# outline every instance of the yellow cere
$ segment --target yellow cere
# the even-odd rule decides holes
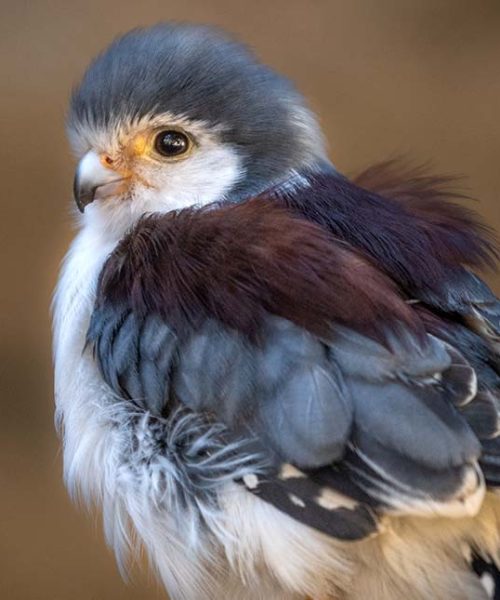
[[[150,136],[143,134],[139,134],[133,139],[132,146],[132,153],[136,156],[142,156],[147,152],[149,145]]]

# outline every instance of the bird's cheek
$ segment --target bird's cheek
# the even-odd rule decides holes
[[[133,192],[137,192],[141,188],[150,188],[154,187],[150,183],[146,174],[143,174],[139,164],[133,164],[131,160],[127,165],[121,165],[115,169],[122,177],[122,179],[116,183],[114,188],[110,186],[109,190],[105,189],[109,186],[103,186],[103,193],[108,196],[120,197],[126,199],[131,197]]]
[[[135,191],[135,192],[146,189],[152,189],[156,187],[161,177],[161,172],[152,168],[150,164],[145,161],[140,160],[136,160],[133,162],[131,161],[127,166],[127,171],[128,191]]]

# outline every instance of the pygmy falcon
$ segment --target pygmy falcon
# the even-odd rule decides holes
[[[164,24],[122,35],[92,62],[72,96],[68,116],[69,139],[79,160],[74,183],[79,229],[65,260],[55,295],[54,334],[57,416],[64,441],[64,471],[70,492],[102,506],[106,536],[124,570],[132,552],[144,547],[172,600],[480,600],[488,595],[471,565],[474,555],[493,561],[499,557],[500,479],[500,303],[476,272],[497,262],[495,243],[490,230],[450,191],[451,181],[388,162],[371,167],[353,180],[338,172],[330,161],[317,119],[293,84],[261,63],[248,49],[217,29],[196,25]]]

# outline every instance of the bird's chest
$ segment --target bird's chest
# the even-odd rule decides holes
[[[115,244],[104,243],[84,230],[75,239],[65,259],[56,290],[54,302],[54,349],[56,416],[64,436],[64,462],[66,482],[71,491],[75,492],[78,488],[91,497],[101,487],[109,458],[113,453],[113,427],[109,412],[112,401],[110,390],[104,383],[90,352],[85,347],[86,332],[93,307],[98,277],[104,263]]]
[[[56,399],[63,411],[66,404],[71,402],[66,396],[67,392],[74,388],[78,371],[82,364],[88,362],[84,351],[86,334],[94,303],[98,277],[104,263],[109,254],[113,250],[114,244],[101,243],[84,230],[77,236],[65,257],[55,292],[53,324],[54,332],[54,348]]]

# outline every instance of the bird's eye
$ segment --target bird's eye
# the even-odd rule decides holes
[[[155,150],[161,155],[167,157],[175,157],[186,153],[190,147],[190,141],[187,135],[179,131],[173,130],[165,130],[158,133],[155,139]]]

